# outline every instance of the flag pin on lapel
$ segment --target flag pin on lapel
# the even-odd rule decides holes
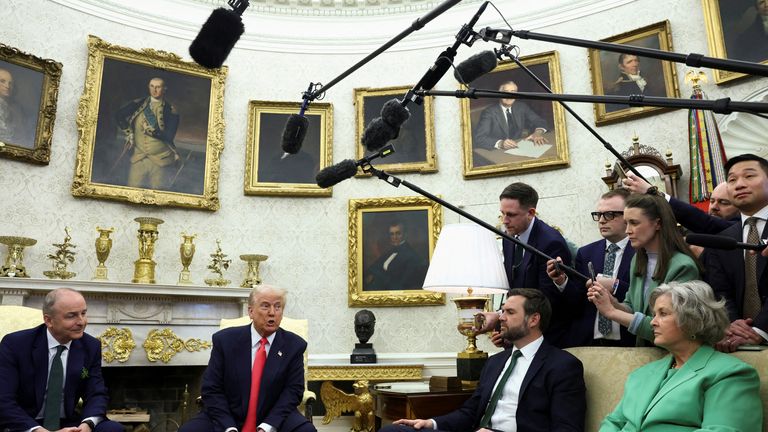
[[[284,354],[280,351],[278,351],[278,356],[282,356]]]

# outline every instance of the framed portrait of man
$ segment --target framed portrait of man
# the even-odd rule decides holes
[[[376,160],[374,163],[377,168],[393,173],[400,173],[413,172],[426,173],[437,172],[434,131],[433,97],[429,96],[424,98],[422,104],[410,103],[406,106],[410,113],[409,119],[402,124],[397,138],[389,142],[395,147],[395,152],[383,159]],[[402,99],[411,86],[375,88],[355,88],[354,93],[354,100],[356,115],[356,148],[357,158],[360,159],[371,154],[361,143],[361,139],[368,124],[374,119],[381,116],[380,112],[384,104],[392,99]],[[368,176],[362,170],[358,170],[358,176]]]
[[[477,178],[554,169],[568,166],[569,162],[564,110],[559,104],[548,101],[518,100],[511,98],[466,99],[461,99],[463,155],[464,159],[463,172],[464,178]],[[475,80],[472,84],[474,88],[506,92],[547,92],[544,88],[522,68],[512,61],[500,62],[494,71]],[[562,93],[562,87],[558,53],[553,51],[518,58],[518,60],[555,93]]]
[[[316,185],[315,177],[320,170],[332,165],[333,117],[333,106],[329,103],[312,103],[305,112],[308,123],[307,133],[298,152],[294,154],[286,154],[282,149],[282,133],[289,116],[298,112],[301,104],[292,102],[250,101],[249,107],[244,194],[249,195],[318,196],[331,196],[332,188],[321,188]]]
[[[679,98],[680,94],[674,64],[670,62],[641,56],[599,50],[589,49],[588,54],[594,95],[619,96],[641,95],[657,97]],[[663,21],[601,40],[601,41],[647,48],[672,51],[672,41],[669,21]],[[597,126],[609,124],[668,111],[668,108],[630,106],[626,104],[594,104],[595,122]]]
[[[0,156],[47,166],[50,160],[52,135],[55,117],[60,78],[62,71],[62,64],[50,59],[44,59],[0,43]]]
[[[353,199],[349,201],[349,306],[382,306],[439,305],[446,303],[444,294],[422,290],[423,283],[442,223],[442,211],[440,205],[422,197],[396,197],[389,198]]]
[[[80,136],[72,192],[74,196],[118,200],[151,205],[188,207],[215,211],[219,208],[218,187],[220,154],[223,149],[223,102],[226,68],[208,69],[191,62],[182,61],[178,55],[152,49],[136,50],[112,44],[90,35],[88,64],[84,92],[79,105],[77,120]]]
[[[722,58],[768,64],[768,0],[703,0],[704,17],[707,31],[709,51],[711,56]],[[729,81],[747,76],[741,73],[713,69],[716,84],[721,84]]]

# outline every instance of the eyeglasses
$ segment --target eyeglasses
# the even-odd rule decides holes
[[[605,212],[592,212],[591,215],[593,220],[595,221],[599,221],[602,216],[606,221],[610,221],[617,217],[618,216],[623,216],[624,212],[622,211],[607,211]]]

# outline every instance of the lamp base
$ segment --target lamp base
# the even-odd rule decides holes
[[[461,381],[463,388],[472,389],[477,387],[482,369],[488,357],[488,354],[482,351],[478,351],[474,352],[460,352],[457,356],[457,376]]]

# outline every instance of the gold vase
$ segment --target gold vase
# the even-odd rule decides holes
[[[156,262],[152,259],[154,252],[155,241],[158,239],[158,232],[157,227],[164,222],[162,219],[150,217],[138,217],[133,220],[139,223],[138,235],[139,245],[139,259],[134,262],[135,268],[132,283],[152,284],[156,283],[155,278],[155,272]]]
[[[6,258],[5,263],[0,269],[0,277],[10,277],[29,278],[23,263],[23,251],[25,247],[35,245],[37,240],[29,238],[16,236],[0,236],[0,243],[5,244],[8,248],[8,254]]]
[[[259,274],[259,270],[260,262],[268,260],[268,256],[255,254],[247,254],[245,255],[240,255],[240,259],[247,263],[246,277],[240,286],[244,288],[251,288],[262,283]]]
[[[195,245],[193,241],[197,234],[187,235],[186,233],[182,233],[183,242],[181,244],[179,249],[181,262],[183,268],[180,273],[179,278],[178,285],[194,285],[191,280],[189,268],[195,253]]]
[[[95,241],[95,248],[98,264],[95,270],[94,276],[91,280],[108,280],[108,268],[104,265],[111,251],[112,243],[112,239],[108,236],[114,231],[114,227],[107,229],[98,227],[97,225],[96,229],[99,233],[99,237]]]

